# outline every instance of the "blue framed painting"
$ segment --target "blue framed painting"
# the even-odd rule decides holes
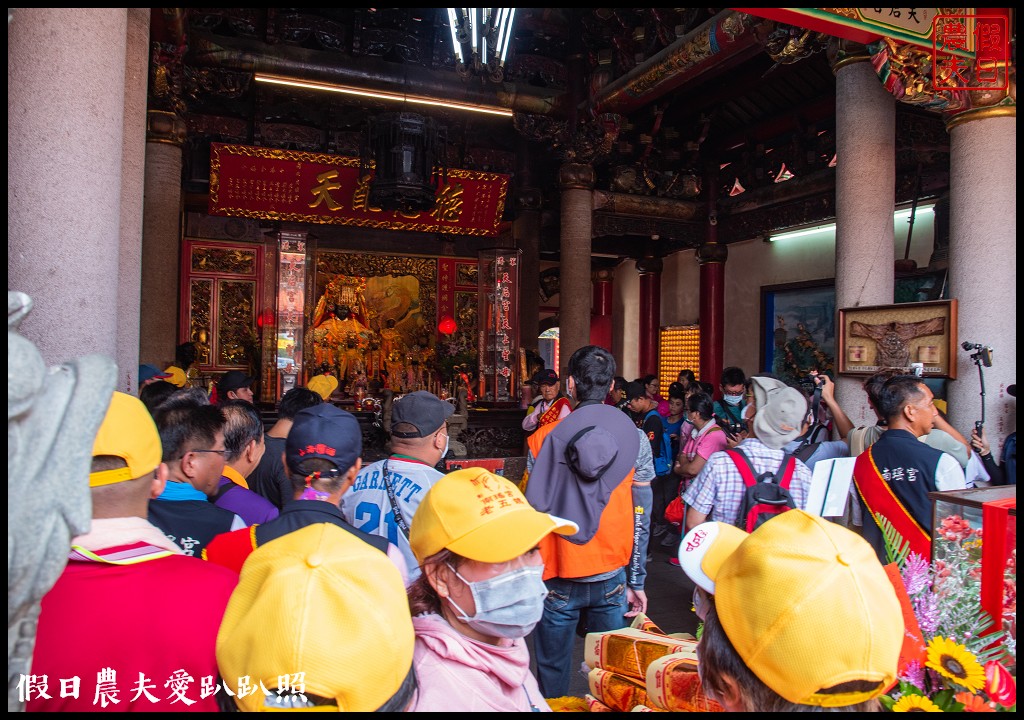
[[[836,303],[834,279],[821,280],[761,287],[762,322],[761,327],[761,367],[763,372],[769,372],[785,382],[798,383],[805,379],[812,369],[835,376],[836,326]]]

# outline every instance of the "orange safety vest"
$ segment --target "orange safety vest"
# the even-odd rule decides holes
[[[539,426],[527,439],[528,450],[534,461],[538,458],[542,442],[552,430],[557,426],[561,419],[558,419],[545,425]],[[525,493],[529,478],[529,470],[526,470],[518,486],[521,492]]]
[[[625,567],[629,564],[633,546],[634,512],[632,497],[632,489],[634,470],[630,469],[629,473],[612,492],[602,513],[597,533],[585,544],[577,545],[553,533],[541,540],[539,546],[545,569],[543,575],[544,580],[554,577],[570,579],[591,576]]]
[[[601,516],[598,531],[591,540],[582,545],[574,544],[553,533],[541,540],[539,546],[545,567],[543,579],[554,577],[571,578],[587,577],[624,567],[629,563],[633,545],[634,513],[632,498],[633,468],[612,492]],[[539,427],[527,440],[529,450],[535,461],[538,456],[544,440],[558,425],[560,420]],[[528,474],[524,474],[521,487],[524,492],[528,481]]]

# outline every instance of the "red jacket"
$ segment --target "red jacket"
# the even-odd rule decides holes
[[[215,651],[216,636],[229,598],[238,581],[237,573],[189,556],[173,555],[127,565],[71,560],[53,588],[43,597],[31,672],[33,676],[47,676],[46,699],[33,692],[25,708],[29,711],[138,711],[147,712],[218,711],[215,695],[201,699],[201,684],[206,676],[211,684],[219,680]],[[108,667],[116,673],[106,708],[102,707],[104,698],[98,695],[98,673]],[[187,674],[193,680],[184,684],[184,697],[195,702],[190,705],[172,694],[173,685],[165,685],[172,676]],[[62,680],[80,679],[78,697],[62,697]],[[156,703],[138,690],[141,672],[146,678],[145,684]],[[237,691],[237,677],[228,680],[233,693]]]

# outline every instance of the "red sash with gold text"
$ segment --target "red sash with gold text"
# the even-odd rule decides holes
[[[563,407],[570,408],[567,398],[558,398],[538,419],[537,428],[549,423],[557,421],[560,417],[561,412]]]
[[[917,522],[892,490],[875,463],[871,447],[857,457],[854,468],[855,485],[873,521],[877,524],[876,512],[888,520],[910,546],[911,551],[926,559],[931,557],[931,538],[929,533]]]

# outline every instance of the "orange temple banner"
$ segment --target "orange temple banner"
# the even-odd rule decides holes
[[[435,207],[429,212],[407,214],[370,207],[368,201],[371,174],[360,177],[359,159],[334,155],[249,146],[211,143],[210,214],[284,221],[350,225],[367,228],[485,236],[497,236],[508,190],[509,175],[449,169],[446,183],[437,190]]]

